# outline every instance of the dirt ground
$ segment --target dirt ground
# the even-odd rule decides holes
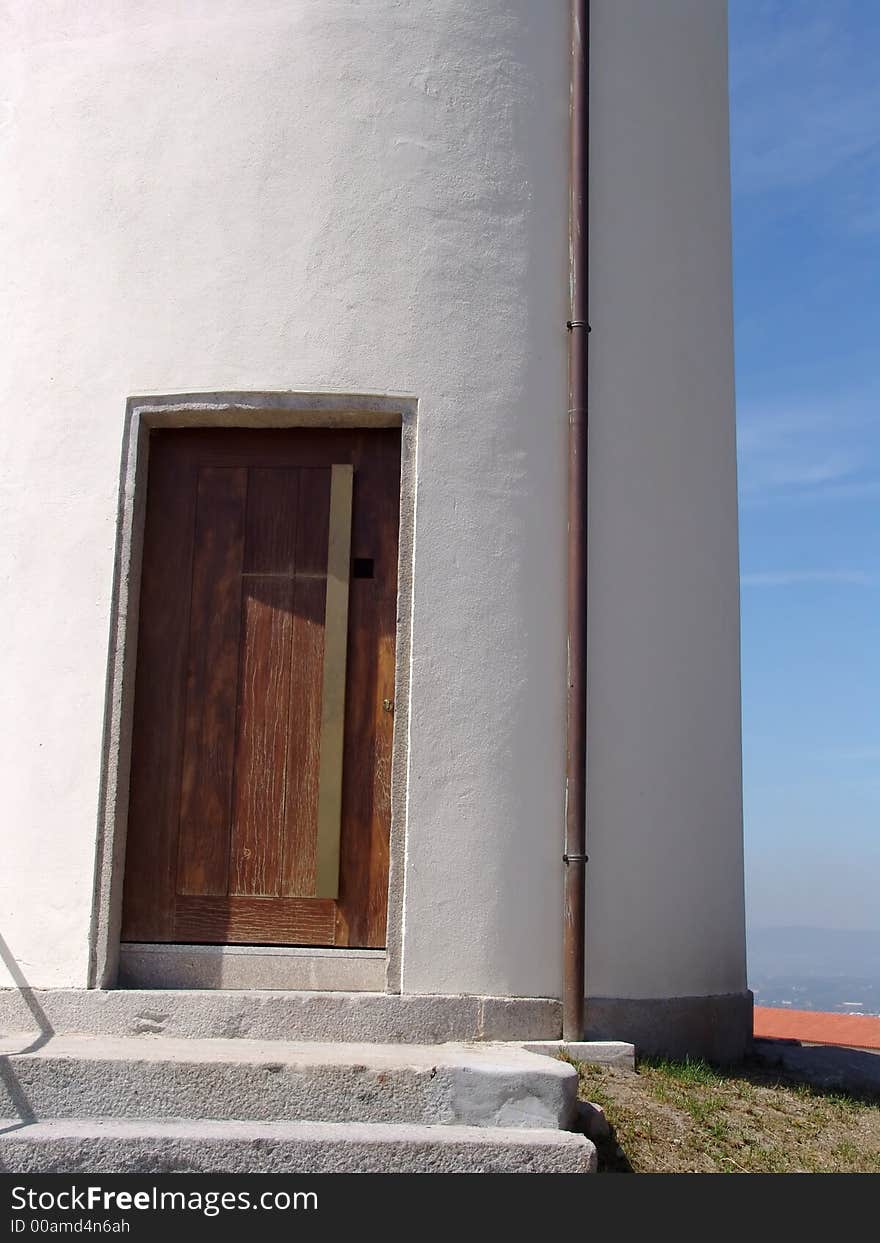
[[[732,1070],[717,1070],[704,1063],[643,1062],[636,1071],[580,1065],[580,1098],[602,1105],[612,1129],[611,1139],[598,1143],[600,1172],[880,1172],[880,1100],[810,1086],[753,1062]]]

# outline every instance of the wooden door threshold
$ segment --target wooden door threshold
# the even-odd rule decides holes
[[[377,949],[136,943],[121,943],[117,984],[119,988],[270,990],[308,991],[386,992],[386,949]]]

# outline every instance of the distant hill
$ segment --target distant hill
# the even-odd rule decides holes
[[[756,1004],[848,1013],[880,1014],[880,930],[851,931],[804,927],[750,928],[748,934],[748,981],[754,992]]]

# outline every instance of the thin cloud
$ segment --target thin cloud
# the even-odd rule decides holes
[[[748,408],[739,412],[737,432],[740,500],[745,505],[762,505],[783,501],[821,502],[855,500],[874,497],[880,490],[880,447],[875,397],[868,395],[860,397],[841,397],[824,409],[799,408],[791,406]]]
[[[818,584],[829,585],[841,585],[867,587],[873,585],[874,580],[872,576],[861,571],[829,570],[788,570],[742,574],[740,580],[742,587],[754,587],[777,588],[793,586]]]
[[[865,235],[880,230],[880,217],[875,209],[880,181],[880,135],[876,126],[880,108],[880,84],[864,29],[877,19],[864,11],[856,22],[844,5],[832,6],[818,0],[798,0],[796,21],[789,5],[752,4],[739,11],[732,5],[731,19],[736,25],[736,54],[732,66],[732,159],[736,194],[794,204],[793,189],[828,188],[827,208],[849,232]],[[850,178],[850,195],[840,195],[840,177]]]
[[[777,489],[793,487],[798,488],[810,488],[831,483],[838,484],[853,477],[861,463],[852,455],[839,450],[811,457],[806,454],[796,458],[771,459],[763,463],[763,480],[759,481],[766,487]]]

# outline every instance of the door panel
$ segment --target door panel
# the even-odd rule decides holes
[[[167,431],[152,433],[144,551],[123,922],[123,940],[381,946],[385,940],[389,829],[399,486],[399,431]]]
[[[229,807],[233,783],[236,710],[241,619],[241,580],[244,544],[244,508],[248,487],[248,473],[245,469],[209,468],[197,471],[197,497],[190,612],[177,871],[177,891],[182,894],[223,894],[227,893],[229,840]]]

